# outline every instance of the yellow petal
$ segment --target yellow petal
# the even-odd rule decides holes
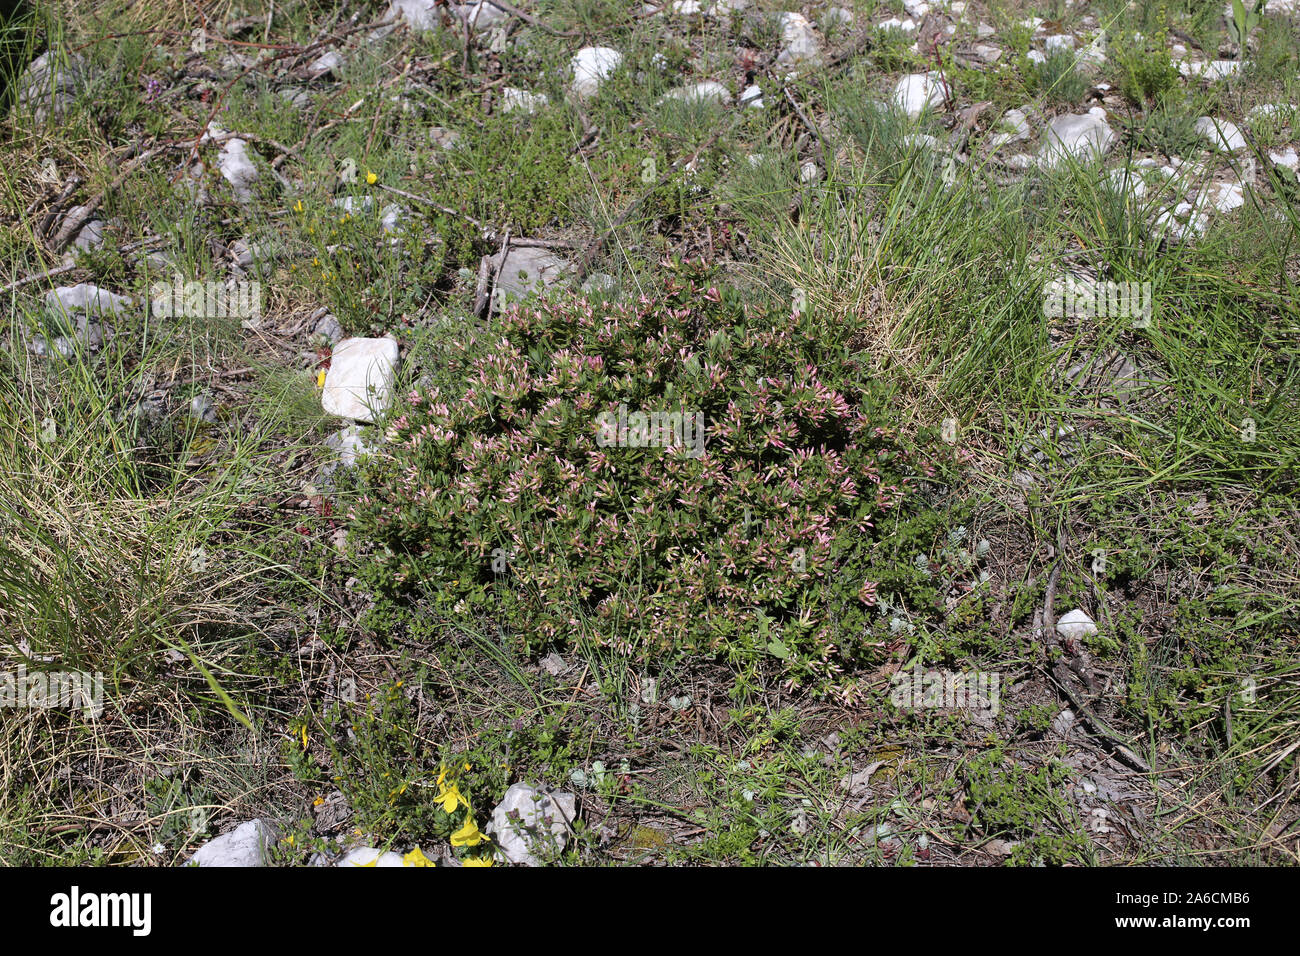
[[[403,866],[428,867],[435,866],[435,863],[427,858],[417,846],[408,853],[403,856]]]
[[[472,818],[467,818],[465,824],[457,831],[451,835],[450,841],[453,846],[475,846],[485,839]]]
[[[462,867],[489,867],[493,866],[493,859],[489,856],[483,856],[464,859],[462,862]]]
[[[436,802],[440,803],[446,813],[453,813],[459,805],[463,804],[468,808],[468,803],[460,793],[455,784],[443,789],[436,798]]]

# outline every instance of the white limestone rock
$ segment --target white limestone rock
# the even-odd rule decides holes
[[[259,867],[267,865],[267,849],[276,839],[274,830],[261,819],[254,819],[208,842],[189,858],[186,865],[204,867]]]
[[[549,98],[544,94],[535,94],[519,88],[507,87],[502,89],[503,105],[504,112],[521,112],[532,114],[539,112],[549,104]]]
[[[572,823],[576,816],[576,796],[566,792],[542,792],[526,784],[519,783],[511,786],[493,812],[486,831],[493,836],[498,848],[498,855],[507,861],[532,866],[542,865],[542,856],[549,857],[557,855],[563,850]]]
[[[1068,114],[1056,117],[1049,125],[1038,154],[1039,165],[1048,168],[1054,168],[1071,159],[1077,162],[1086,162],[1104,155],[1117,138],[1107,121],[1105,109],[1095,107],[1084,114]]]
[[[236,137],[228,140],[222,149],[218,159],[218,167],[222,175],[231,185],[237,200],[242,203],[250,201],[253,197],[251,186],[259,177],[258,170],[249,157],[245,141]]]
[[[1095,636],[1098,632],[1098,628],[1089,615],[1081,609],[1075,608],[1057,620],[1056,629],[1059,635],[1068,640],[1074,640]]]
[[[821,43],[811,23],[801,14],[793,12],[781,13],[780,23],[782,48],[778,55],[776,63],[778,67],[789,69],[818,64],[821,60]]]
[[[932,71],[924,74],[910,74],[902,77],[896,85],[893,101],[907,116],[914,119],[920,117],[925,110],[941,107],[944,103],[949,92],[940,73]]]
[[[376,848],[366,847],[361,847],[350,851],[338,860],[334,865],[339,868],[366,867],[404,867],[404,862],[402,856],[392,851],[382,851]]]
[[[672,90],[665,94],[660,101],[674,100],[686,103],[712,103],[724,106],[729,105],[732,100],[732,96],[728,89],[720,83],[709,80],[685,85]]]
[[[1195,129],[1198,134],[1209,142],[1217,149],[1232,152],[1247,148],[1247,142],[1241,130],[1232,122],[1207,116],[1202,116],[1196,121]]]
[[[618,50],[608,47],[586,47],[579,50],[571,60],[572,90],[579,99],[585,100],[595,96],[602,82],[618,69],[624,59]]]
[[[389,407],[399,354],[397,342],[391,338],[349,338],[338,343],[333,350],[322,393],[322,407],[327,413],[362,422],[371,423]]]

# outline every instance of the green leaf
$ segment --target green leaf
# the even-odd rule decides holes
[[[767,650],[775,657],[782,660],[788,660],[790,657],[790,651],[781,641],[774,639],[768,643]]]
[[[205,665],[193,654],[189,653],[191,660],[204,677],[211,688],[221,700],[234,718],[250,730],[256,730],[249,718],[242,713],[230,696],[221,686]]]

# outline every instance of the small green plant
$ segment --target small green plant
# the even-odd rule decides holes
[[[1089,840],[1081,830],[1076,812],[1060,790],[1069,776],[1068,768],[1054,761],[1036,770],[1031,770],[1007,758],[999,746],[967,763],[965,771],[966,806],[971,818],[970,828],[974,833],[1018,841],[1009,860],[1012,865],[1046,865],[1085,864],[1090,862]]]
[[[1248,9],[1241,0],[1231,0],[1232,17],[1228,22],[1228,32],[1232,42],[1240,48],[1243,58],[1251,35],[1259,24],[1266,0],[1257,0],[1253,7]]]
[[[1163,103],[1178,88],[1180,79],[1178,68],[1169,58],[1167,30],[1162,27],[1156,34],[1139,39],[1131,35],[1116,42],[1111,49],[1117,70],[1117,88],[1133,103],[1140,106]]]
[[[1033,64],[1028,85],[1031,91],[1041,93],[1049,104],[1057,106],[1072,106],[1078,104],[1091,85],[1087,77],[1079,72],[1075,53],[1068,50],[1057,50],[1040,63]]]
[[[744,308],[699,265],[671,265],[662,293],[633,303],[594,303],[574,297],[507,309],[486,336],[468,335],[440,386],[413,391],[389,427],[387,450],[368,459],[352,513],[361,543],[360,572],[383,604],[400,608],[419,598],[452,616],[476,609],[498,621],[528,653],[586,638],[647,663],[673,651],[742,660],[768,655],[781,661],[793,679],[827,690],[843,666],[871,655],[864,637],[875,584],[865,576],[872,527],[898,508],[918,481],[937,476],[937,464],[901,440],[888,423],[889,409],[853,378],[823,375],[819,333],[790,334],[787,319]]]

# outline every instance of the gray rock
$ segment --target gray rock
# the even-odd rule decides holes
[[[1179,72],[1183,77],[1205,79],[1211,81],[1221,80],[1236,73],[1240,67],[1240,63],[1236,61],[1215,60],[1207,62],[1182,61],[1178,65]]]
[[[312,97],[310,91],[298,86],[289,86],[278,90],[277,95],[288,104],[297,109],[306,109],[311,103]]]
[[[67,358],[81,351],[93,352],[101,346],[106,336],[100,319],[118,315],[134,307],[134,300],[128,297],[117,295],[90,283],[81,284],[57,288],[45,294],[41,330],[34,330],[28,341],[28,349],[34,354],[44,356],[57,354]]]
[[[613,293],[618,286],[613,276],[606,273],[593,273],[582,283],[581,291],[587,294]]]
[[[336,51],[331,50],[323,54],[307,66],[307,73],[315,79],[332,73],[337,74],[341,69],[343,62],[341,55]]]
[[[66,54],[56,51],[47,51],[31,63],[17,81],[16,107],[21,111],[29,113],[37,124],[43,125],[52,120],[60,122],[81,92],[86,88],[88,75],[84,59],[79,54]]]
[[[242,272],[270,265],[275,261],[275,252],[267,243],[251,243],[245,239],[238,239],[231,243],[227,250],[227,254],[230,258],[234,268]]]
[[[1247,148],[1247,142],[1241,130],[1232,122],[1202,115],[1196,122],[1195,127],[1197,133],[1217,149],[1232,152]]]
[[[842,6],[832,6],[823,13],[820,22],[823,31],[829,31],[837,29],[848,29],[853,25],[854,17],[852,12]]]
[[[445,127],[435,126],[430,129],[428,134],[431,143],[441,150],[447,151],[459,148],[461,144],[461,135],[456,131]]]
[[[487,32],[493,27],[506,21],[509,17],[506,11],[485,0],[457,6],[457,12],[466,19],[472,28],[478,33]]]
[[[332,314],[325,314],[316,324],[313,329],[313,334],[324,337],[332,345],[337,344],[344,336],[344,332],[337,318]]]
[[[1066,708],[1054,718],[1051,725],[1054,732],[1061,737],[1068,737],[1070,732],[1076,721],[1076,717],[1072,710]]]
[[[715,81],[703,81],[676,88],[668,92],[660,99],[660,103],[669,100],[695,104],[704,104],[709,103],[725,106],[730,104],[732,100],[732,95],[726,87]]]
[[[246,143],[237,137],[228,140],[221,150],[218,160],[218,167],[223,177],[231,184],[236,199],[240,202],[248,202],[253,198],[252,185],[260,175],[248,155]]]
[[[73,240],[73,247],[82,251],[89,251],[99,248],[103,245],[105,225],[102,220],[95,218],[85,222]],[[76,206],[69,209],[65,218],[79,217],[85,213],[85,206]]]
[[[1158,373],[1146,370],[1135,359],[1117,350],[1110,350],[1103,353],[1085,353],[1082,359],[1066,370],[1065,378],[1072,392],[1099,396],[1110,395],[1125,403],[1136,398],[1143,392],[1166,381],[1164,377]]]
[[[436,0],[391,0],[386,20],[396,20],[407,25],[416,30],[426,31],[439,29],[441,24]]]
[[[538,247],[512,247],[507,254],[497,279],[497,291],[494,295],[495,305],[499,306],[510,299],[521,299],[559,284],[568,284],[571,264],[548,250]]]
[[[821,43],[811,23],[802,14],[794,12],[781,13],[780,22],[782,47],[776,61],[778,67],[788,70],[815,65],[821,62]]]
[[[996,127],[997,131],[990,137],[990,148],[995,150],[1007,145],[1028,140],[1031,136],[1031,132],[1027,117],[1024,111],[1020,109],[1009,109],[999,121]]]
[[[210,396],[204,393],[199,393],[192,398],[189,408],[189,415],[199,421],[211,424],[217,421],[218,416],[216,403]]]
[[[545,793],[525,784],[515,784],[508,789],[502,801],[493,811],[491,821],[485,829],[496,840],[499,855],[509,862],[533,866],[541,865],[539,854],[552,857],[563,850],[572,821],[576,818],[576,798],[573,793],[561,792]]]
[[[331,435],[325,440],[324,444],[337,453],[340,459],[339,463],[344,467],[354,467],[360,457],[372,453],[375,449],[373,445],[368,442],[361,426],[355,424],[346,427]]]
[[[1047,168],[1054,168],[1071,159],[1077,162],[1086,162],[1104,155],[1116,139],[1116,135],[1107,123],[1105,109],[1095,107],[1085,114],[1070,114],[1059,116],[1051,121],[1038,154],[1039,164]]]
[[[596,95],[602,82],[617,70],[622,62],[622,55],[618,50],[607,47],[584,47],[575,54],[570,63],[572,78],[571,89],[579,99],[586,100]]]
[[[256,867],[265,866],[268,845],[273,844],[276,838],[274,830],[262,820],[256,819],[243,824],[233,831],[222,835],[210,841],[202,847],[187,861],[187,865],[206,867]]]
[[[399,204],[387,204],[382,209],[380,215],[381,228],[386,235],[393,235],[399,231],[400,224],[405,215],[405,211]]]
[[[541,111],[549,104],[549,98],[544,94],[535,94],[519,88],[511,87],[506,87],[502,89],[503,108],[504,112],[520,112],[531,114]]]
[[[64,334],[33,334],[28,341],[28,350],[34,354],[40,356],[59,355],[69,359],[80,351],[95,352],[101,347],[104,339],[104,331],[100,324],[89,320],[85,315],[78,315],[70,319],[71,327],[64,325]]]

